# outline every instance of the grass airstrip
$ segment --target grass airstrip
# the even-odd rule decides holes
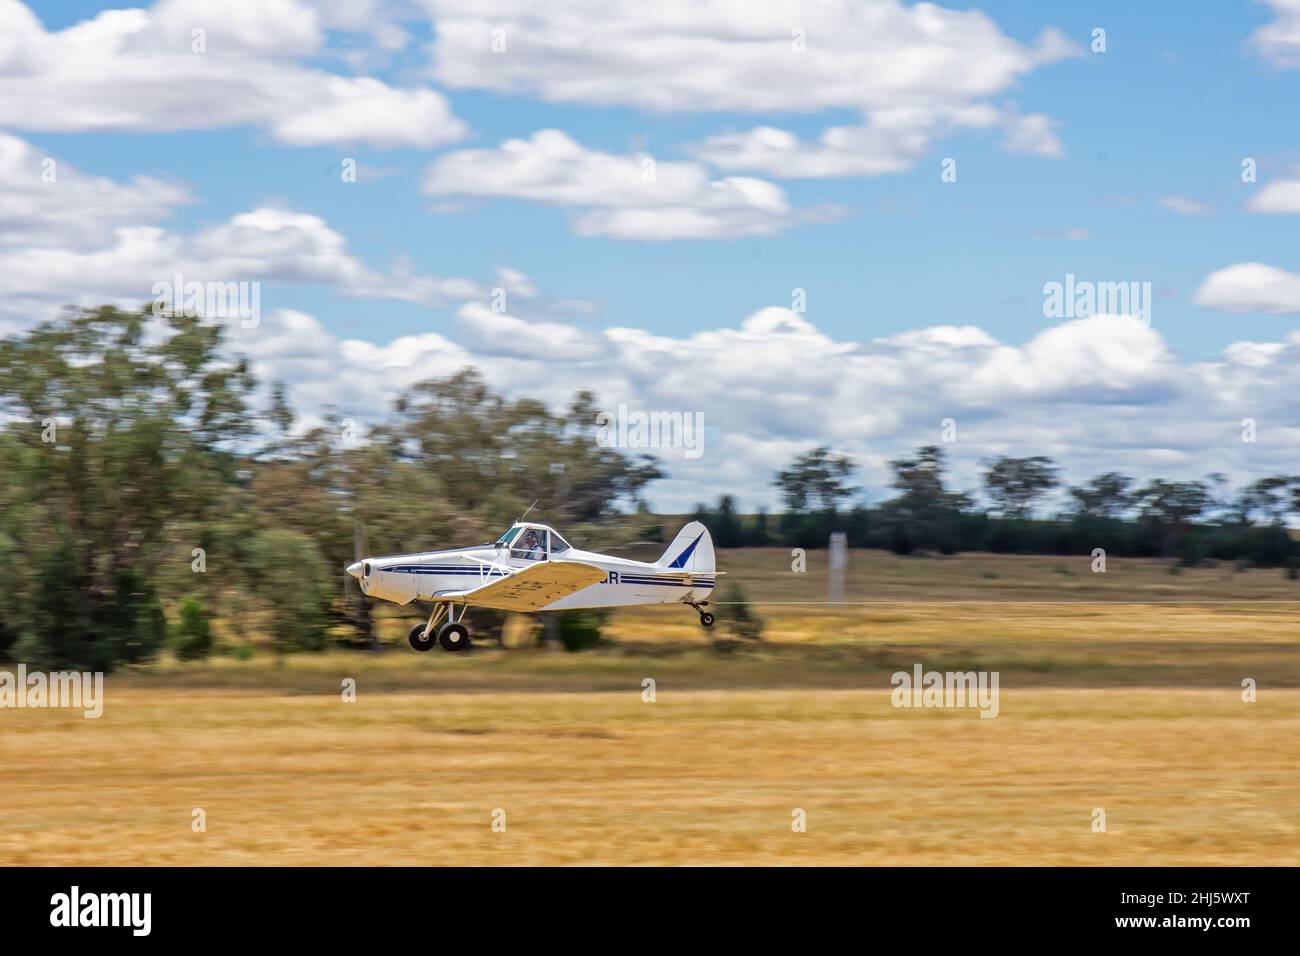
[[[77,710],[0,710],[0,753],[6,777],[0,807],[0,856],[17,864],[901,864],[1300,864],[1300,584],[1277,571],[1211,566],[1170,573],[1167,562],[1110,560],[1105,574],[1093,574],[1090,559],[976,555],[921,559],[855,551],[841,594],[829,592],[823,553],[810,552],[806,572],[794,573],[788,549],[723,552],[719,561],[767,623],[762,642],[714,645],[687,608],[631,609],[609,618],[601,647],[579,653],[535,647],[522,619],[508,628],[504,647],[481,645],[469,654],[414,653],[403,642],[413,614],[383,619],[385,651],[275,657],[256,644],[250,660],[221,655],[202,663],[160,662],[107,675],[103,717],[88,721]],[[997,671],[1000,701],[996,719],[973,708],[895,708],[890,675],[920,663],[926,671]],[[1254,685],[1254,701],[1243,700],[1243,680]]]

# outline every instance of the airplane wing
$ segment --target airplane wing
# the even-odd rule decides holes
[[[512,611],[526,612],[540,610],[559,599],[605,579],[606,571],[593,565],[575,561],[551,561],[537,563],[511,575],[466,591],[443,593],[438,596],[438,600],[451,600],[473,606]]]

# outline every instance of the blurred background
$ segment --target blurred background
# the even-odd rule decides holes
[[[669,3],[502,0],[195,0],[0,2],[0,862],[44,864],[1300,864],[1300,463],[1300,263],[1300,135],[1287,118],[1300,96],[1300,7],[1292,0],[1232,5],[859,0]],[[344,569],[359,557],[488,543],[528,510],[578,547],[654,560],[687,520],[710,527],[722,571],[709,630],[684,606],[533,615],[473,612],[471,653],[413,653],[406,636],[428,609],[369,602]],[[997,717],[971,707],[895,707],[894,680],[917,670],[999,678]],[[104,673],[103,712],[9,705],[21,671]],[[601,428],[609,412],[678,415],[693,437],[655,447]]]
[[[1045,457],[989,459],[979,491],[950,489],[941,445],[894,460],[891,495],[866,507],[851,459],[812,447],[772,473],[785,510],[747,513],[727,494],[687,515],[650,514],[643,495],[660,474],[655,459],[595,441],[596,396],[579,393],[565,412],[495,393],[472,368],[416,385],[372,428],[338,420],[303,431],[273,382],[269,407],[255,407],[251,372],[223,349],[218,325],[108,308],[73,311],[0,343],[0,658],[16,667],[110,671],[102,720],[55,710],[7,710],[0,750],[12,775],[0,813],[0,849],[10,862],[339,863],[1108,863],[1296,862],[1298,812],[1291,797],[1300,718],[1300,660],[1295,639],[1300,547],[1286,521],[1297,512],[1297,479],[1283,474],[1234,489],[1217,480],[1135,482],[1115,472],[1072,483]],[[718,626],[705,632],[688,609],[670,607],[528,616],[476,612],[472,654],[413,654],[403,638],[422,611],[368,602],[342,569],[355,557],[491,541],[534,500],[534,512],[580,546],[653,559],[686,519],[704,520],[719,546]],[[889,704],[892,672],[927,669],[998,671],[1004,698],[996,721],[969,710],[900,711]],[[1095,808],[1109,808],[1110,834],[1091,829]],[[488,826],[498,808],[512,821],[503,835]],[[1049,516],[1042,505],[1053,492],[1070,505]],[[1266,689],[1243,704],[1244,677]]]

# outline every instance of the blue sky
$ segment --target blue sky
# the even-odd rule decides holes
[[[429,216],[417,188],[432,150],[278,146],[261,131],[245,129],[159,134],[45,134],[41,143],[85,169],[122,179],[141,172],[168,174],[199,186],[200,201],[177,215],[176,225],[194,227],[267,201],[282,201],[325,217],[376,268],[399,254],[434,274],[486,275],[501,261],[544,280],[551,293],[600,300],[608,321],[676,333],[743,316],[805,287],[818,326],[845,335],[888,334],[928,321],[970,320],[1000,337],[1023,338],[1042,328],[1041,285],[1064,274],[1149,280],[1161,291],[1157,319],[1169,341],[1189,356],[1208,357],[1236,337],[1232,322],[1189,301],[1201,278],[1227,260],[1274,258],[1295,230],[1292,222],[1242,214],[1241,157],[1256,156],[1266,168],[1300,160],[1299,130],[1283,118],[1300,96],[1300,72],[1277,70],[1244,50],[1246,38],[1270,17],[1263,5],[1074,4],[992,3],[980,5],[1008,34],[1026,42],[1053,25],[1085,49],[1095,25],[1107,30],[1107,50],[1047,66],[1009,92],[1021,109],[1057,118],[1067,156],[1061,160],[1004,154],[993,136],[974,131],[939,142],[912,169],[897,175],[790,182],[786,190],[797,203],[834,202],[854,210],[843,222],[807,224],[771,238],[645,243],[579,238],[566,229],[566,211],[519,200],[490,200],[457,215]],[[627,108],[592,108],[475,91],[447,91],[452,105],[475,129],[467,144],[487,146],[543,128],[561,128],[586,145],[615,152],[644,149],[665,158],[715,130],[748,125],[754,118],[723,113],[658,114]],[[429,310],[410,304],[380,306],[386,333],[428,328]],[[351,189],[338,182],[338,160],[344,155],[394,171]],[[303,290],[283,301],[314,310],[328,325],[356,306]],[[845,118],[844,110],[760,117],[808,134]],[[40,11],[48,28],[64,27],[111,5],[67,2]],[[1216,210],[1203,216],[1180,216],[1155,204],[1169,193],[1205,198]],[[957,184],[940,184],[937,164],[950,154],[959,160]],[[416,66],[400,62],[374,74],[395,83],[412,78]],[[1046,238],[1074,227],[1088,230],[1089,240]]]
[[[31,157],[53,156],[103,187],[78,194],[88,203],[143,176],[184,188],[190,201],[159,203],[159,215],[103,213],[102,258],[131,259],[108,238],[116,227],[153,226],[185,245],[253,210],[274,209],[315,218],[297,227],[341,236],[347,263],[391,285],[390,271],[496,286],[499,267],[519,271],[539,292],[508,310],[543,339],[577,342],[574,358],[504,348],[513,331],[466,308],[475,295],[370,294],[373,282],[334,282],[328,255],[252,270],[267,309],[305,314],[347,364],[348,339],[415,354],[411,365],[442,373],[439,353],[475,361],[503,388],[558,396],[584,384],[631,383],[612,401],[703,410],[732,470],[755,500],[784,455],[815,442],[837,445],[863,461],[869,484],[896,450],[922,443],[930,404],[913,414],[905,380],[889,391],[835,392],[829,402],[891,403],[891,415],[852,426],[791,425],[800,406],[763,408],[761,374],[744,421],[728,422],[732,398],[745,392],[745,374],[710,397],[670,391],[675,365],[702,332],[736,329],[761,310],[789,308],[793,288],[807,290],[806,321],[821,340],[872,353],[872,343],[932,328],[978,328],[990,341],[943,344],[968,353],[1026,346],[1056,323],[1042,315],[1043,283],[1064,278],[1150,282],[1155,295],[1149,331],[1117,338],[1116,353],[1150,353],[1150,364],[1062,372],[1088,394],[1035,391],[1052,374],[1011,362],[1012,395],[970,394],[953,376],[998,377],[987,365],[955,365],[943,380],[954,417],[991,423],[978,452],[1030,450],[1010,421],[1075,420],[1091,434],[1096,407],[1146,410],[1160,431],[1139,437],[1133,471],[1199,467],[1216,453],[1185,436],[1192,392],[1234,342],[1274,343],[1251,352],[1220,416],[1230,424],[1256,407],[1288,430],[1274,432],[1274,456],[1246,462],[1231,444],[1217,450],[1224,470],[1243,479],[1284,462],[1295,404],[1268,389],[1292,343],[1300,300],[1272,274],[1228,273],[1207,293],[1207,279],[1241,263],[1300,273],[1293,207],[1247,208],[1268,184],[1295,180],[1300,151],[1291,106],[1300,100],[1294,4],[980,3],[981,24],[954,14],[944,24],[958,64],[933,69],[921,10],[889,2],[890,17],[870,27],[813,18],[798,70],[824,56],[831,69],[784,76],[728,27],[746,5],[715,4],[693,25],[687,5],[661,14],[637,6],[558,4],[544,15],[507,1],[492,22],[457,0],[349,5],[335,2],[233,2],[216,14],[186,0],[142,8],[137,28],[108,28],[91,53],[157,65],[157,89],[173,84],[178,96],[155,104],[123,66],[120,82],[25,64],[17,81],[0,79],[0,132],[23,142]],[[556,130],[585,155],[680,165],[683,176],[748,177],[784,195],[784,212],[727,207],[717,231],[662,237],[663,209],[642,209],[616,190],[588,206],[506,164],[502,143]],[[803,177],[798,154],[778,168],[728,162],[700,147],[716,137],[771,126],[812,145],[830,127],[852,128],[895,109],[916,111],[922,145],[884,142],[897,170]],[[325,353],[291,357],[268,333],[245,341],[267,373],[288,379],[308,415],[329,404],[365,413],[391,399],[391,388],[330,401]],[[0,17],[26,16],[11,58],[69,38],[111,5],[69,2],[38,8],[39,30],[14,1],[0,0]],[[131,284],[86,279],[82,289],[28,282],[11,290],[10,327],[38,319],[41,306],[84,296],[130,300]],[[373,79],[394,93],[359,119],[310,94],[331,76]],[[856,29],[869,39],[892,30],[918,57],[911,66],[854,58]],[[483,66],[492,53],[462,54],[499,21],[513,45],[496,60],[520,72],[514,82]],[[672,349],[617,353],[630,370],[613,365],[604,328],[671,339]],[[208,30],[208,62],[226,72],[220,82],[195,79],[183,48],[191,25]],[[1074,436],[1057,442],[1056,454],[1086,470],[1116,449]],[[679,461],[665,499],[676,504],[706,490],[702,467]],[[501,159],[495,175],[443,175],[432,190],[433,167],[472,149],[464,170]],[[1032,116],[1051,130],[1020,151],[1007,148],[1008,128]],[[138,302],[168,269],[166,252],[143,257]],[[673,44],[708,35],[722,66],[690,51],[675,65]],[[222,104],[257,100],[265,88],[287,99],[266,113]],[[775,32],[815,5],[772,4]],[[701,86],[645,103],[694,68]],[[706,191],[683,190],[682,214],[708,213]],[[243,78],[262,62],[284,71],[262,88]],[[655,34],[670,52],[660,63],[636,41]],[[362,180],[341,182],[340,161],[356,158]],[[984,110],[976,122],[934,120],[965,109]],[[827,376],[869,373],[828,358]],[[769,395],[790,374],[763,366]],[[1257,160],[1258,182],[1242,183],[1242,158]],[[941,182],[940,162],[956,158],[957,182]],[[434,91],[441,104],[405,104],[418,91]],[[1079,326],[1062,348],[1107,329]],[[1106,52],[1089,51],[1095,27],[1106,30]],[[728,347],[711,356],[714,366],[744,354]],[[186,110],[186,83],[197,83],[193,110]],[[806,101],[781,89],[809,83]],[[356,373],[409,382],[368,366]],[[958,470],[973,476],[976,448]],[[582,56],[563,45],[575,31]],[[1148,372],[1177,369],[1178,382]]]

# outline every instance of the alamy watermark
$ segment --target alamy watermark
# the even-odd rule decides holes
[[[1067,273],[1064,282],[1052,281],[1045,283],[1042,289],[1044,298],[1043,315],[1047,318],[1063,319],[1086,318],[1095,314],[1136,316],[1148,327],[1152,320],[1152,290],[1150,281],[1095,282],[1087,280],[1077,280],[1074,273]]]
[[[136,937],[149,936],[151,931],[151,912],[152,894],[147,892],[100,893],[84,892],[74,884],[68,893],[56,893],[50,898],[51,910],[49,921],[51,926],[71,928],[84,927],[128,927]]]
[[[898,671],[891,676],[891,683],[895,688],[891,694],[891,703],[896,708],[920,707],[925,708],[942,708],[979,707],[981,719],[996,717],[999,712],[999,671],[954,672],[923,671],[922,664],[916,662],[912,672]]]
[[[153,302],[152,311],[155,316],[180,315],[192,318],[197,317],[233,319],[238,317],[243,328],[255,328],[260,325],[261,311],[260,281],[186,281],[183,275],[177,273],[172,280],[155,282],[152,287]]]
[[[103,672],[28,672],[26,664],[19,664],[17,672],[0,671],[0,708],[67,708],[82,709],[86,719],[98,719],[103,714]]]
[[[671,448],[682,449],[686,459],[699,459],[703,453],[704,412],[674,411],[630,411],[626,403],[620,403],[616,412],[601,411],[597,416],[597,443],[600,447],[632,449],[647,448]]]

